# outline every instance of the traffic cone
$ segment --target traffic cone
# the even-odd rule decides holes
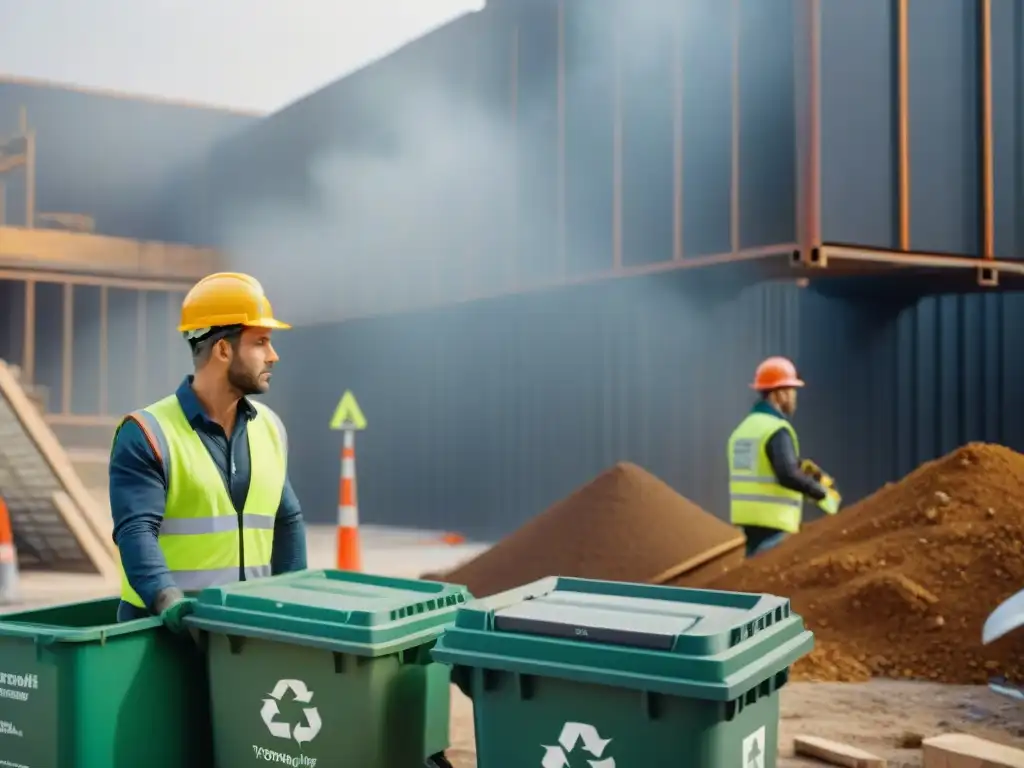
[[[19,576],[17,559],[9,510],[3,497],[0,495],[0,604],[13,603],[18,600],[19,590]]]
[[[338,515],[336,561],[336,567],[341,570],[358,571],[362,568],[359,536],[355,462],[354,430],[345,430],[341,459],[341,473]]]

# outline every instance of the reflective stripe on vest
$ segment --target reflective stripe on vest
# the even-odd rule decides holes
[[[730,472],[730,519],[733,525],[758,526],[793,533],[799,532],[802,516],[802,494],[779,485],[767,455],[767,444],[770,437],[781,428],[789,431],[799,456],[799,445],[795,431],[790,423],[784,419],[768,414],[756,412],[750,414],[733,433],[729,440],[728,453]]]
[[[171,396],[128,417],[138,422],[151,446],[161,459],[168,489],[164,519],[158,537],[158,542],[176,585],[184,591],[196,591],[248,579],[264,577],[271,574],[274,525],[284,486],[286,471],[286,457],[283,432],[275,415],[265,406],[254,403],[258,415],[247,424],[251,476],[249,488],[242,514],[235,510],[226,483],[208,450],[185,416],[176,395]],[[129,584],[122,568],[122,600],[143,608],[143,601]]]

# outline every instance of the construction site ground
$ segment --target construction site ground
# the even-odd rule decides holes
[[[980,686],[952,686],[902,681],[877,680],[861,684],[795,682],[783,689],[779,767],[821,764],[793,756],[792,741],[795,735],[816,735],[862,748],[887,759],[890,768],[921,765],[920,739],[942,733],[964,732],[1012,746],[1024,747],[1024,705],[999,696]],[[364,566],[368,571],[414,579],[420,573],[447,569],[480,552],[485,545],[466,544],[455,546],[434,543],[428,533],[366,526],[363,530]],[[111,593],[99,578],[48,573],[29,573],[22,576],[23,604],[5,609],[89,599]],[[456,768],[473,768],[477,765],[474,746],[472,702],[452,687],[452,726],[450,758]],[[309,534],[310,567],[330,567],[333,556],[333,528],[313,526]]]

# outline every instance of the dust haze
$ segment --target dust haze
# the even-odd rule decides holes
[[[531,60],[533,44],[525,31],[520,34],[518,98],[512,113],[512,88],[508,72],[493,78],[485,67],[512,69],[512,35],[483,34],[482,45],[498,40],[508,48],[474,58],[480,68],[442,66],[443,73],[384,62],[336,86],[338,92],[313,95],[330,106],[271,117],[270,122],[281,121],[273,141],[279,143],[294,129],[296,144],[316,145],[331,137],[312,153],[294,149],[295,161],[286,173],[302,176],[281,186],[289,190],[241,191],[221,209],[219,241],[234,266],[252,272],[264,282],[278,313],[301,326],[472,299],[557,280],[556,185],[556,69]],[[635,69],[649,49],[652,66],[664,66],[669,35],[680,22],[677,10],[667,6],[632,10],[618,19],[599,3],[569,3],[566,20],[567,93],[607,88],[615,26],[619,25]],[[601,220],[567,223],[568,257],[609,246],[612,223],[610,215]],[[555,3],[527,7],[522,31],[556,23]],[[485,28],[508,21],[487,22],[487,10],[454,22]],[[611,164],[609,151],[593,162]]]

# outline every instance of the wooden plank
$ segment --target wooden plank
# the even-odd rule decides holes
[[[142,241],[78,232],[5,226],[0,228],[0,266],[10,268],[61,270],[82,272],[92,275],[106,275],[133,278],[196,280],[218,270],[223,256],[216,250],[176,244]]]
[[[117,561],[111,559],[108,552],[95,537],[76,506],[66,492],[57,491],[52,496],[53,502],[65,523],[95,566],[100,575],[104,580],[112,585],[120,581],[120,573]]]
[[[716,546],[668,569],[651,580],[651,584],[664,584],[677,578],[682,575],[699,567],[722,555],[745,545],[746,539],[742,533],[738,533],[737,537]]]
[[[0,394],[7,400],[25,432],[64,489],[85,523],[94,540],[98,541],[99,547],[92,550],[97,553],[105,552],[106,556],[93,563],[100,573],[105,573],[108,566],[103,560],[118,563],[118,554],[112,538],[112,521],[110,517],[84,486],[58,440],[11,372],[4,361],[0,361]]]
[[[882,758],[859,748],[839,742],[815,736],[801,735],[794,738],[794,750],[796,755],[814,758],[833,765],[842,766],[846,768],[886,768],[886,761]]]
[[[922,746],[924,768],[1024,768],[1024,751],[966,734],[958,733],[951,733],[925,739]]]

